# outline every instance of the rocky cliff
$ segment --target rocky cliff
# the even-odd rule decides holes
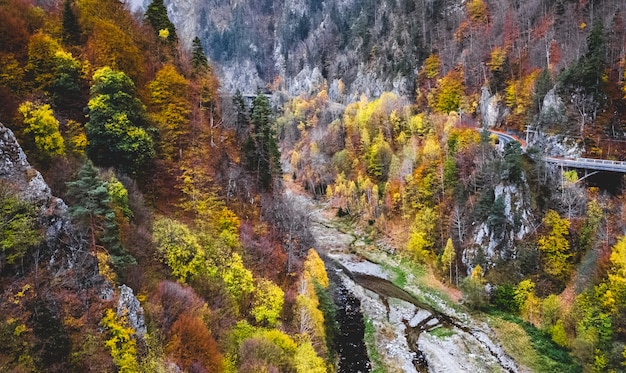
[[[36,258],[33,262],[30,256],[23,261],[22,271],[31,272],[27,269],[31,266],[36,272],[40,263],[47,263],[46,270],[60,281],[61,278],[72,285],[65,285],[67,291],[76,286],[72,291],[95,290],[99,295],[100,299],[106,302],[113,300],[115,295],[112,285],[99,274],[98,263],[95,257],[85,249],[84,242],[73,226],[65,202],[60,198],[53,196],[49,187],[40,173],[30,165],[24,152],[18,143],[12,131],[0,123],[0,183],[21,199],[33,204],[37,210],[37,228],[45,232],[45,239],[32,256]],[[139,336],[144,336],[146,328],[142,308],[130,287],[123,285],[119,288],[119,295],[117,311],[118,315],[127,317]]]
[[[324,86],[335,87],[332,99],[357,99],[362,93],[373,98],[385,91],[392,91],[401,95],[414,96],[417,73],[425,57],[432,52],[436,40],[456,27],[464,9],[457,0],[390,0],[376,1],[370,0],[314,1],[292,0],[281,2],[269,0],[211,0],[207,1],[189,0],[166,0],[164,4],[182,42],[188,49],[194,36],[200,37],[207,54],[220,70],[222,86],[227,93],[239,89],[246,94],[253,94],[258,87],[263,88],[269,85],[293,95],[318,90]],[[128,0],[133,9],[143,11],[152,0]]]

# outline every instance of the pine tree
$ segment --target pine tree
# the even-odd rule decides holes
[[[76,180],[66,183],[68,200],[72,202],[69,212],[72,217],[85,231],[90,241],[91,250],[105,249],[110,255],[113,265],[117,268],[136,263],[134,258],[126,252],[120,240],[119,227],[115,219],[115,212],[111,205],[112,203],[107,182],[100,178],[97,169],[89,159],[79,171]]]
[[[62,22],[64,37],[67,42],[72,45],[76,45],[80,43],[80,38],[81,32],[78,20],[72,8],[71,0],[65,0],[64,5],[62,16]]]
[[[196,69],[208,68],[209,66],[208,61],[201,43],[201,40],[196,36],[192,42],[192,66]]]
[[[256,172],[257,178],[257,183],[263,190],[270,190],[273,177],[282,173],[280,165],[280,156],[273,130],[273,125],[274,121],[269,101],[269,99],[259,91],[254,99],[251,114],[252,130],[244,146],[244,152],[246,153],[247,163],[250,170]]]
[[[164,4],[163,0],[153,0],[146,10],[145,16],[148,21],[155,31],[156,35],[159,36],[161,30],[167,30],[169,34],[168,33],[167,39],[169,43],[174,43],[178,40],[177,37],[175,28],[173,24],[170,20],[167,14],[167,10]]]

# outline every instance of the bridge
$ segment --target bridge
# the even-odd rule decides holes
[[[596,171],[598,172],[602,171],[609,172],[626,173],[626,161],[619,161],[588,158],[569,158],[551,157],[545,155],[541,157],[543,161],[565,168],[572,168]],[[526,142],[523,140],[513,135],[499,131],[489,130],[490,133],[497,136],[499,141],[502,145],[514,141],[519,142],[524,150],[526,149]]]
[[[543,156],[542,159],[546,162],[558,165],[558,166],[566,168],[573,168],[589,170],[626,173],[626,162],[622,161],[618,161],[587,158],[578,158],[572,159]]]

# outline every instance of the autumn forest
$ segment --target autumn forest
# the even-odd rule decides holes
[[[599,159],[626,162],[626,27],[622,2],[615,0],[452,1],[389,0],[339,11],[335,1],[312,1],[301,14],[267,0],[231,6],[234,13],[256,6],[298,18],[292,26],[272,20],[265,10],[254,13],[271,24],[257,35],[282,34],[274,54],[258,52],[272,40],[250,41],[248,31],[222,28],[220,40],[180,33],[171,1],[151,0],[139,10],[117,0],[0,0],[0,372],[406,372],[388,361],[378,338],[394,329],[381,327],[368,312],[359,285],[375,293],[383,285],[353,274],[324,240],[323,228],[352,238],[342,253],[385,269],[389,282],[413,298],[444,322],[422,333],[444,342],[474,330],[462,325],[483,325],[515,369],[502,362],[495,371],[579,372],[618,372],[626,370],[626,207],[624,173],[558,167],[545,159]],[[264,85],[233,89],[222,66],[253,51]],[[316,87],[293,94],[294,83],[319,63]],[[349,323],[356,323],[366,352],[362,358],[347,344]],[[421,363],[415,355],[411,367],[417,371],[442,371],[430,354]],[[375,94],[360,89],[362,83],[389,82]],[[389,318],[394,305],[379,293]],[[416,15],[414,28],[407,26],[405,15]],[[411,90],[405,93],[393,79],[404,82]]]

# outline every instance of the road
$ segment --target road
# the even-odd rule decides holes
[[[543,155],[542,160],[548,163],[555,164],[561,167],[583,169],[598,171],[613,172],[626,173],[626,162],[622,161],[607,160],[601,159],[585,158],[581,157],[577,158],[570,158],[554,157]],[[499,141],[503,146],[510,142],[515,141],[521,144],[522,149],[526,150],[526,145],[525,141],[513,135],[498,131],[493,130],[489,130],[489,132],[497,136]]]

